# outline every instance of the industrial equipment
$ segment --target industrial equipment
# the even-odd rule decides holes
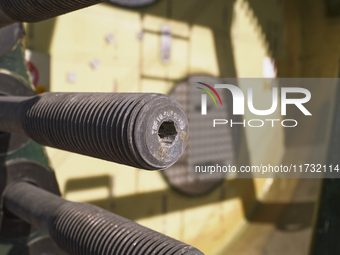
[[[0,23],[3,28],[0,32],[2,55],[5,64],[1,67],[0,82],[0,194],[2,198],[0,202],[0,254],[80,254],[180,254],[195,255],[203,254],[198,249],[95,206],[87,204],[71,202],[61,199],[58,184],[41,145],[49,146],[148,170],[164,169],[175,163],[184,151],[188,138],[188,123],[184,112],[179,104],[173,99],[165,95],[153,93],[47,93],[36,95],[29,80],[27,69],[23,56],[22,38],[24,34],[22,25],[14,22],[33,22],[46,19],[101,2],[102,1],[41,1],[2,1],[0,5]]]

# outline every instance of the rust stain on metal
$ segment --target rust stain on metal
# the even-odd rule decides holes
[[[180,137],[182,141],[185,141],[187,135],[186,131],[183,130],[180,134]]]
[[[169,156],[169,154],[167,152],[167,148],[163,146],[160,146],[158,151],[158,155],[160,159],[168,158]]]

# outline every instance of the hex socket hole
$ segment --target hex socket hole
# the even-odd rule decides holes
[[[159,141],[164,145],[167,146],[171,146],[175,139],[178,133],[177,132],[175,125],[173,121],[164,121],[160,126],[158,132]]]

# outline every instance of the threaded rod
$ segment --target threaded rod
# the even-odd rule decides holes
[[[69,202],[55,195],[30,184],[23,182],[18,182],[8,187],[5,193],[4,200],[4,205],[7,210],[15,215],[49,234],[60,248],[72,255],[146,255],[150,254],[167,255],[183,254],[188,255],[203,255],[203,253],[191,246],[157,232],[140,225],[134,222],[90,204]]]
[[[0,131],[4,132],[24,134],[40,144],[114,162],[148,170],[164,169],[175,163],[183,153],[188,139],[188,122],[184,112],[179,104],[173,99],[165,95],[150,93],[45,93],[34,97],[12,97],[0,96]]]

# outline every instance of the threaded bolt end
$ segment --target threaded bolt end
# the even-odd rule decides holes
[[[160,94],[138,93],[46,93],[35,97],[26,103],[22,127],[27,135],[40,144],[131,166],[139,168],[151,170],[167,168],[176,162],[182,154],[187,142],[188,124],[187,119],[181,107],[173,98]]]

